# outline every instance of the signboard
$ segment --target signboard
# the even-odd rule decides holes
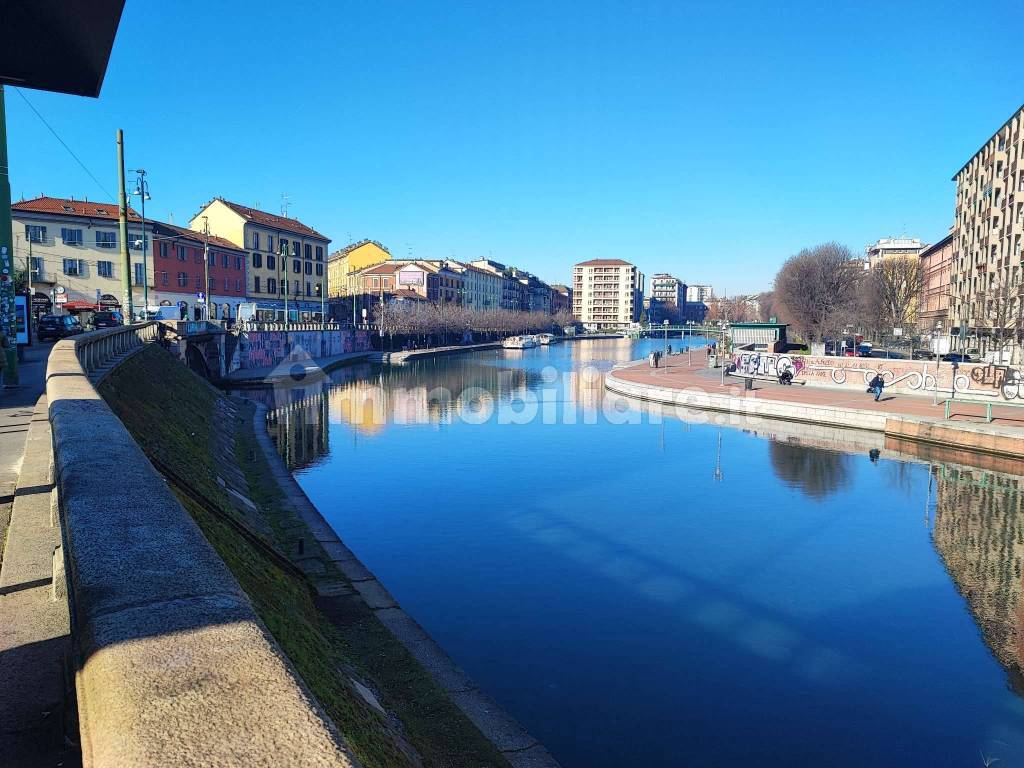
[[[408,270],[401,270],[398,274],[398,281],[399,285],[423,285],[425,276],[422,271],[415,269],[410,269]]]
[[[893,330],[893,336],[896,337],[901,337],[903,333],[903,331],[902,327],[894,327]]]
[[[14,299],[16,316],[15,321],[16,343],[20,345],[28,345],[30,342],[29,329],[29,304],[28,297],[21,295],[17,295]]]
[[[7,246],[0,246],[0,330],[4,331],[8,336],[13,335],[15,318],[14,311],[14,290],[12,257]]]
[[[196,293],[197,300],[201,302],[205,300],[205,293],[201,291],[200,291]]]
[[[58,293],[54,300],[56,304],[63,304],[67,303],[68,299],[67,294],[63,293]]]
[[[98,297],[97,302],[99,306],[107,309],[120,307],[120,302],[117,297],[109,294],[103,294]]]

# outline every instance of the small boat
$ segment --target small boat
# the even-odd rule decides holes
[[[532,336],[512,336],[503,340],[502,345],[504,349],[525,349],[537,347],[538,343]]]
[[[549,345],[555,342],[556,338],[553,334],[549,333],[543,333],[536,336],[536,338],[541,345]]]

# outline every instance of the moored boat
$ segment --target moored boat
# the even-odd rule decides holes
[[[502,345],[504,349],[526,349],[538,346],[538,342],[531,336],[522,335],[524,336],[512,336],[503,340]]]
[[[555,342],[556,338],[553,334],[549,333],[543,333],[536,336],[536,338],[541,345],[549,345]]]

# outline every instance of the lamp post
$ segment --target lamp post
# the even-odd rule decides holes
[[[210,321],[210,287],[209,264],[209,234],[208,217],[203,215],[204,255],[204,279],[203,294],[205,298],[204,305],[204,320]]]
[[[148,292],[148,275],[147,252],[148,240],[146,230],[145,201],[151,198],[145,169],[136,169],[136,188],[131,194],[140,198],[142,225],[142,233],[141,246],[142,250],[143,306],[143,320],[149,320],[148,309],[149,305]]]
[[[279,289],[284,297],[284,321],[286,330],[289,324],[288,303],[288,292],[286,282],[288,273],[286,260],[287,256],[287,246],[285,241],[279,237],[279,252],[278,261]],[[285,280],[283,283],[280,276],[282,268],[285,276]]]
[[[665,349],[667,353],[667,350],[668,327],[670,323],[668,318],[663,319]]]

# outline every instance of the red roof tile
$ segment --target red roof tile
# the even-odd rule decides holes
[[[329,238],[296,219],[277,215],[228,201],[222,198],[215,198],[226,205],[247,220],[267,227],[285,231],[295,234],[318,238],[329,242]]]
[[[183,239],[197,245],[204,245],[205,239],[203,233],[174,225],[161,222],[154,222],[153,239]],[[209,244],[220,249],[243,252],[245,251],[233,243],[221,237],[209,235]]]
[[[117,221],[119,217],[118,205],[116,204],[41,196],[30,200],[23,200],[13,203],[11,207],[13,212],[40,213],[93,218]],[[133,221],[142,221],[140,215],[129,206],[128,211],[128,220]]]
[[[574,266],[634,266],[630,263],[619,259],[595,259],[578,263]]]

